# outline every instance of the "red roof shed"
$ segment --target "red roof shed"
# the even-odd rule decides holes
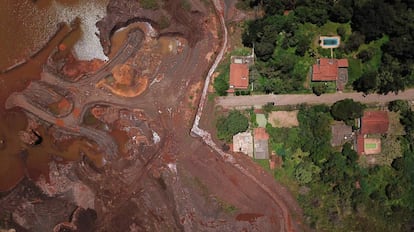
[[[388,112],[386,111],[366,111],[368,112],[364,112],[364,114],[361,120],[361,133],[362,135],[369,134],[383,134],[387,133],[389,125],[389,121]]]

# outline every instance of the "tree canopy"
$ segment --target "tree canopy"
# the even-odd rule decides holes
[[[248,128],[248,118],[238,111],[234,110],[233,110],[225,117],[220,117],[217,121],[216,125],[217,129],[217,137],[221,140],[223,140],[227,142],[230,142],[233,136],[234,135],[240,132],[245,132]]]
[[[334,119],[347,122],[347,121],[362,117],[364,108],[364,105],[358,102],[355,102],[351,99],[345,99],[336,102],[332,105],[331,109],[331,113]]]

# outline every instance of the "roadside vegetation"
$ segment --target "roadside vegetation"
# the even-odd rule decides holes
[[[227,90],[229,89],[229,85],[230,61],[230,57],[233,55],[246,56],[250,54],[251,54],[251,50],[247,48],[240,48],[233,51],[224,58],[222,62],[217,68],[218,75],[214,80],[213,86],[215,90],[215,91],[219,96],[223,96],[227,95]],[[248,91],[236,91],[235,95],[247,95],[251,93]]]
[[[414,164],[414,113],[404,101],[390,102],[390,110],[396,111],[401,117],[401,122],[405,129],[405,135],[400,135],[394,140],[385,140],[398,144],[401,155],[394,157],[390,160],[379,165],[364,165],[350,143],[346,143],[340,150],[331,146],[331,124],[334,120],[334,106],[330,107],[324,105],[310,106],[300,106],[298,116],[299,126],[288,128],[275,128],[268,124],[266,128],[270,136],[270,146],[283,160],[282,168],[272,171],[277,180],[287,185],[296,196],[304,210],[307,222],[318,231],[407,231],[414,226],[414,172],[412,168]],[[347,103],[343,107],[353,107],[358,106],[356,111],[359,115],[360,103]],[[345,121],[355,116],[343,116]],[[340,102],[336,106],[345,104]]]
[[[243,115],[240,111],[233,110],[226,116],[222,116],[217,119],[216,127],[217,127],[217,138],[226,142],[230,142],[235,134],[246,131],[247,130],[249,125],[249,121],[247,117]]]
[[[330,50],[320,48],[318,41],[319,35],[339,35],[341,39],[341,46],[334,50],[334,58],[349,58],[349,73],[348,90],[354,89],[361,92],[386,94],[390,92],[397,92],[414,85],[414,73],[412,65],[414,60],[414,37],[413,33],[414,27],[413,1],[407,0],[394,1],[378,0],[359,1],[345,0],[334,1],[314,0],[304,0],[296,1],[284,0],[280,1],[268,0],[241,0],[238,6],[245,9],[252,8],[264,11],[264,16],[246,23],[244,33],[242,37],[245,46],[255,48],[257,61],[251,71],[259,75],[251,75],[251,81],[254,85],[254,91],[266,93],[277,93],[308,92],[312,90],[318,95],[329,91],[329,86],[317,85],[311,85],[309,73],[311,65],[320,57],[330,57]]]

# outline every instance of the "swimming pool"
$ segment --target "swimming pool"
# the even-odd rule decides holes
[[[335,48],[339,47],[340,43],[340,37],[338,36],[329,37],[325,36],[321,36],[320,39],[320,46],[323,48]]]
[[[338,45],[338,40],[336,39],[324,39],[323,42],[324,45],[327,46],[325,45],[329,46]]]

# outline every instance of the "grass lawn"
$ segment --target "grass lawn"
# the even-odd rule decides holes
[[[362,74],[362,62],[358,59],[349,58],[348,60],[349,64],[348,74],[349,78],[347,85],[348,87],[352,88],[352,83],[359,78]]]
[[[269,160],[267,159],[254,159],[254,161],[260,165],[264,170],[265,168],[265,170],[270,172],[271,171],[270,169]]]
[[[377,144],[373,143],[368,143],[366,144],[365,145],[365,149],[376,149],[377,148]]]
[[[373,41],[368,44],[365,44],[361,45],[357,52],[361,52],[361,51],[369,49],[373,51],[373,57],[368,61],[364,63],[363,64],[363,72],[372,71],[376,71],[378,70],[381,63],[382,53],[381,46],[387,42],[388,42],[389,38],[388,36],[383,36],[383,37],[377,40]]]

